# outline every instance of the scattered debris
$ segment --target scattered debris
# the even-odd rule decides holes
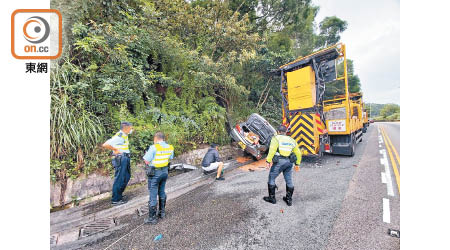
[[[264,159],[257,161],[240,167],[239,169],[246,171],[250,171],[252,172],[256,170],[260,171],[265,169],[266,163],[265,159]]]
[[[190,170],[195,170],[198,168],[194,166],[187,164],[179,163],[177,164],[171,164],[169,168],[171,168],[168,170],[178,170],[186,172]]]
[[[237,157],[236,160],[238,163],[244,163],[249,161],[252,160],[250,157]]]
[[[58,234],[53,234],[55,235],[51,235],[50,240],[50,246],[56,246],[58,242]]]
[[[148,205],[144,205],[136,209],[136,212],[139,217],[145,215],[146,213],[147,215],[149,211],[148,209]]]
[[[162,236],[164,235],[160,234],[158,235],[154,238],[154,242],[156,242],[162,239],[164,237]]]
[[[322,168],[322,164],[321,166],[320,163],[315,163],[314,167],[317,168]]]
[[[388,234],[392,237],[400,238],[400,232],[399,230],[389,229],[388,230]]]

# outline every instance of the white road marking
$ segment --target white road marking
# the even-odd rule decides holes
[[[384,172],[382,172],[381,175],[382,183],[385,184],[387,183],[386,176]]]
[[[394,194],[392,180],[390,170],[389,163],[387,159],[386,151],[387,150],[383,149],[379,151],[383,154],[383,158],[380,159],[380,163],[385,166],[385,174],[387,183],[387,192],[389,196],[395,196]]]
[[[103,250],[106,250],[110,248],[110,247],[114,245],[118,242],[124,238],[129,235],[136,230],[142,227],[145,223],[140,224],[138,227],[137,227],[132,230],[124,235],[108,246]]]
[[[388,223],[390,223],[390,210],[389,199],[383,198],[383,222]]]
[[[380,164],[385,166],[385,172],[381,172],[381,180],[383,184],[386,184],[387,188],[387,192],[389,196],[394,196],[392,180],[389,166],[389,162],[387,158],[386,149],[382,149],[379,151],[382,156],[380,159]],[[390,210],[389,199],[383,198],[383,222],[388,223],[390,223]],[[379,147],[382,148],[382,144],[384,143],[381,133],[380,129],[378,126],[379,142]]]

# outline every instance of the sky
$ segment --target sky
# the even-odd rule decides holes
[[[378,103],[393,103],[400,104],[400,7],[399,0],[379,0],[375,1],[367,0],[312,0],[313,4],[321,8],[315,20],[317,25],[327,16],[336,16],[341,19],[345,20],[348,24],[347,28],[341,35],[341,41],[346,44],[347,53],[347,57],[354,61],[355,74],[359,76],[361,81],[361,85],[365,102]]]

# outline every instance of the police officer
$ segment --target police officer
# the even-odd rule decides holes
[[[143,158],[146,164],[146,171],[148,178],[149,200],[148,204],[149,208],[149,216],[145,220],[146,224],[157,224],[157,217],[163,219],[165,216],[165,207],[166,201],[165,184],[168,177],[169,160],[174,158],[174,150],[173,146],[166,143],[165,141],[165,136],[161,131],[154,134],[154,145],[151,145]],[[157,203],[157,196],[159,196],[159,210],[158,213],[156,207]]]
[[[292,138],[286,135],[287,128],[282,125],[278,128],[278,135],[272,137],[268,155],[266,160],[268,169],[271,166],[269,174],[268,189],[269,196],[263,197],[264,200],[269,203],[276,204],[275,194],[275,190],[277,187],[275,184],[275,180],[282,171],[286,184],[286,196],[282,199],[287,203],[288,207],[292,205],[292,198],[294,187],[292,179],[293,166],[295,162],[295,169],[298,170],[301,160],[301,152],[296,141]]]
[[[122,195],[129,181],[131,176],[130,169],[130,155],[128,135],[132,133],[133,129],[131,122],[122,121],[120,125],[120,131],[118,132],[110,139],[103,144],[103,148],[109,149],[113,151],[113,157],[112,164],[115,170],[114,183],[112,189],[112,205],[120,205],[126,203],[123,195]]]

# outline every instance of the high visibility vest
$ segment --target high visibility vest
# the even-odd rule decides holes
[[[154,168],[159,168],[167,166],[169,163],[169,159],[172,154],[174,150],[173,146],[171,145],[167,148],[162,147],[160,144],[154,144],[154,145],[156,149],[155,157],[152,162],[152,165],[156,167]]]
[[[294,139],[288,136],[284,135],[276,135],[275,138],[278,142],[278,152],[283,156],[289,156],[295,147],[297,143],[296,142]]]
[[[129,144],[128,135],[126,135],[122,132],[119,131],[114,135],[120,137],[124,139],[124,143],[122,144],[118,144],[114,146],[122,152],[125,151],[127,151],[129,152]]]

